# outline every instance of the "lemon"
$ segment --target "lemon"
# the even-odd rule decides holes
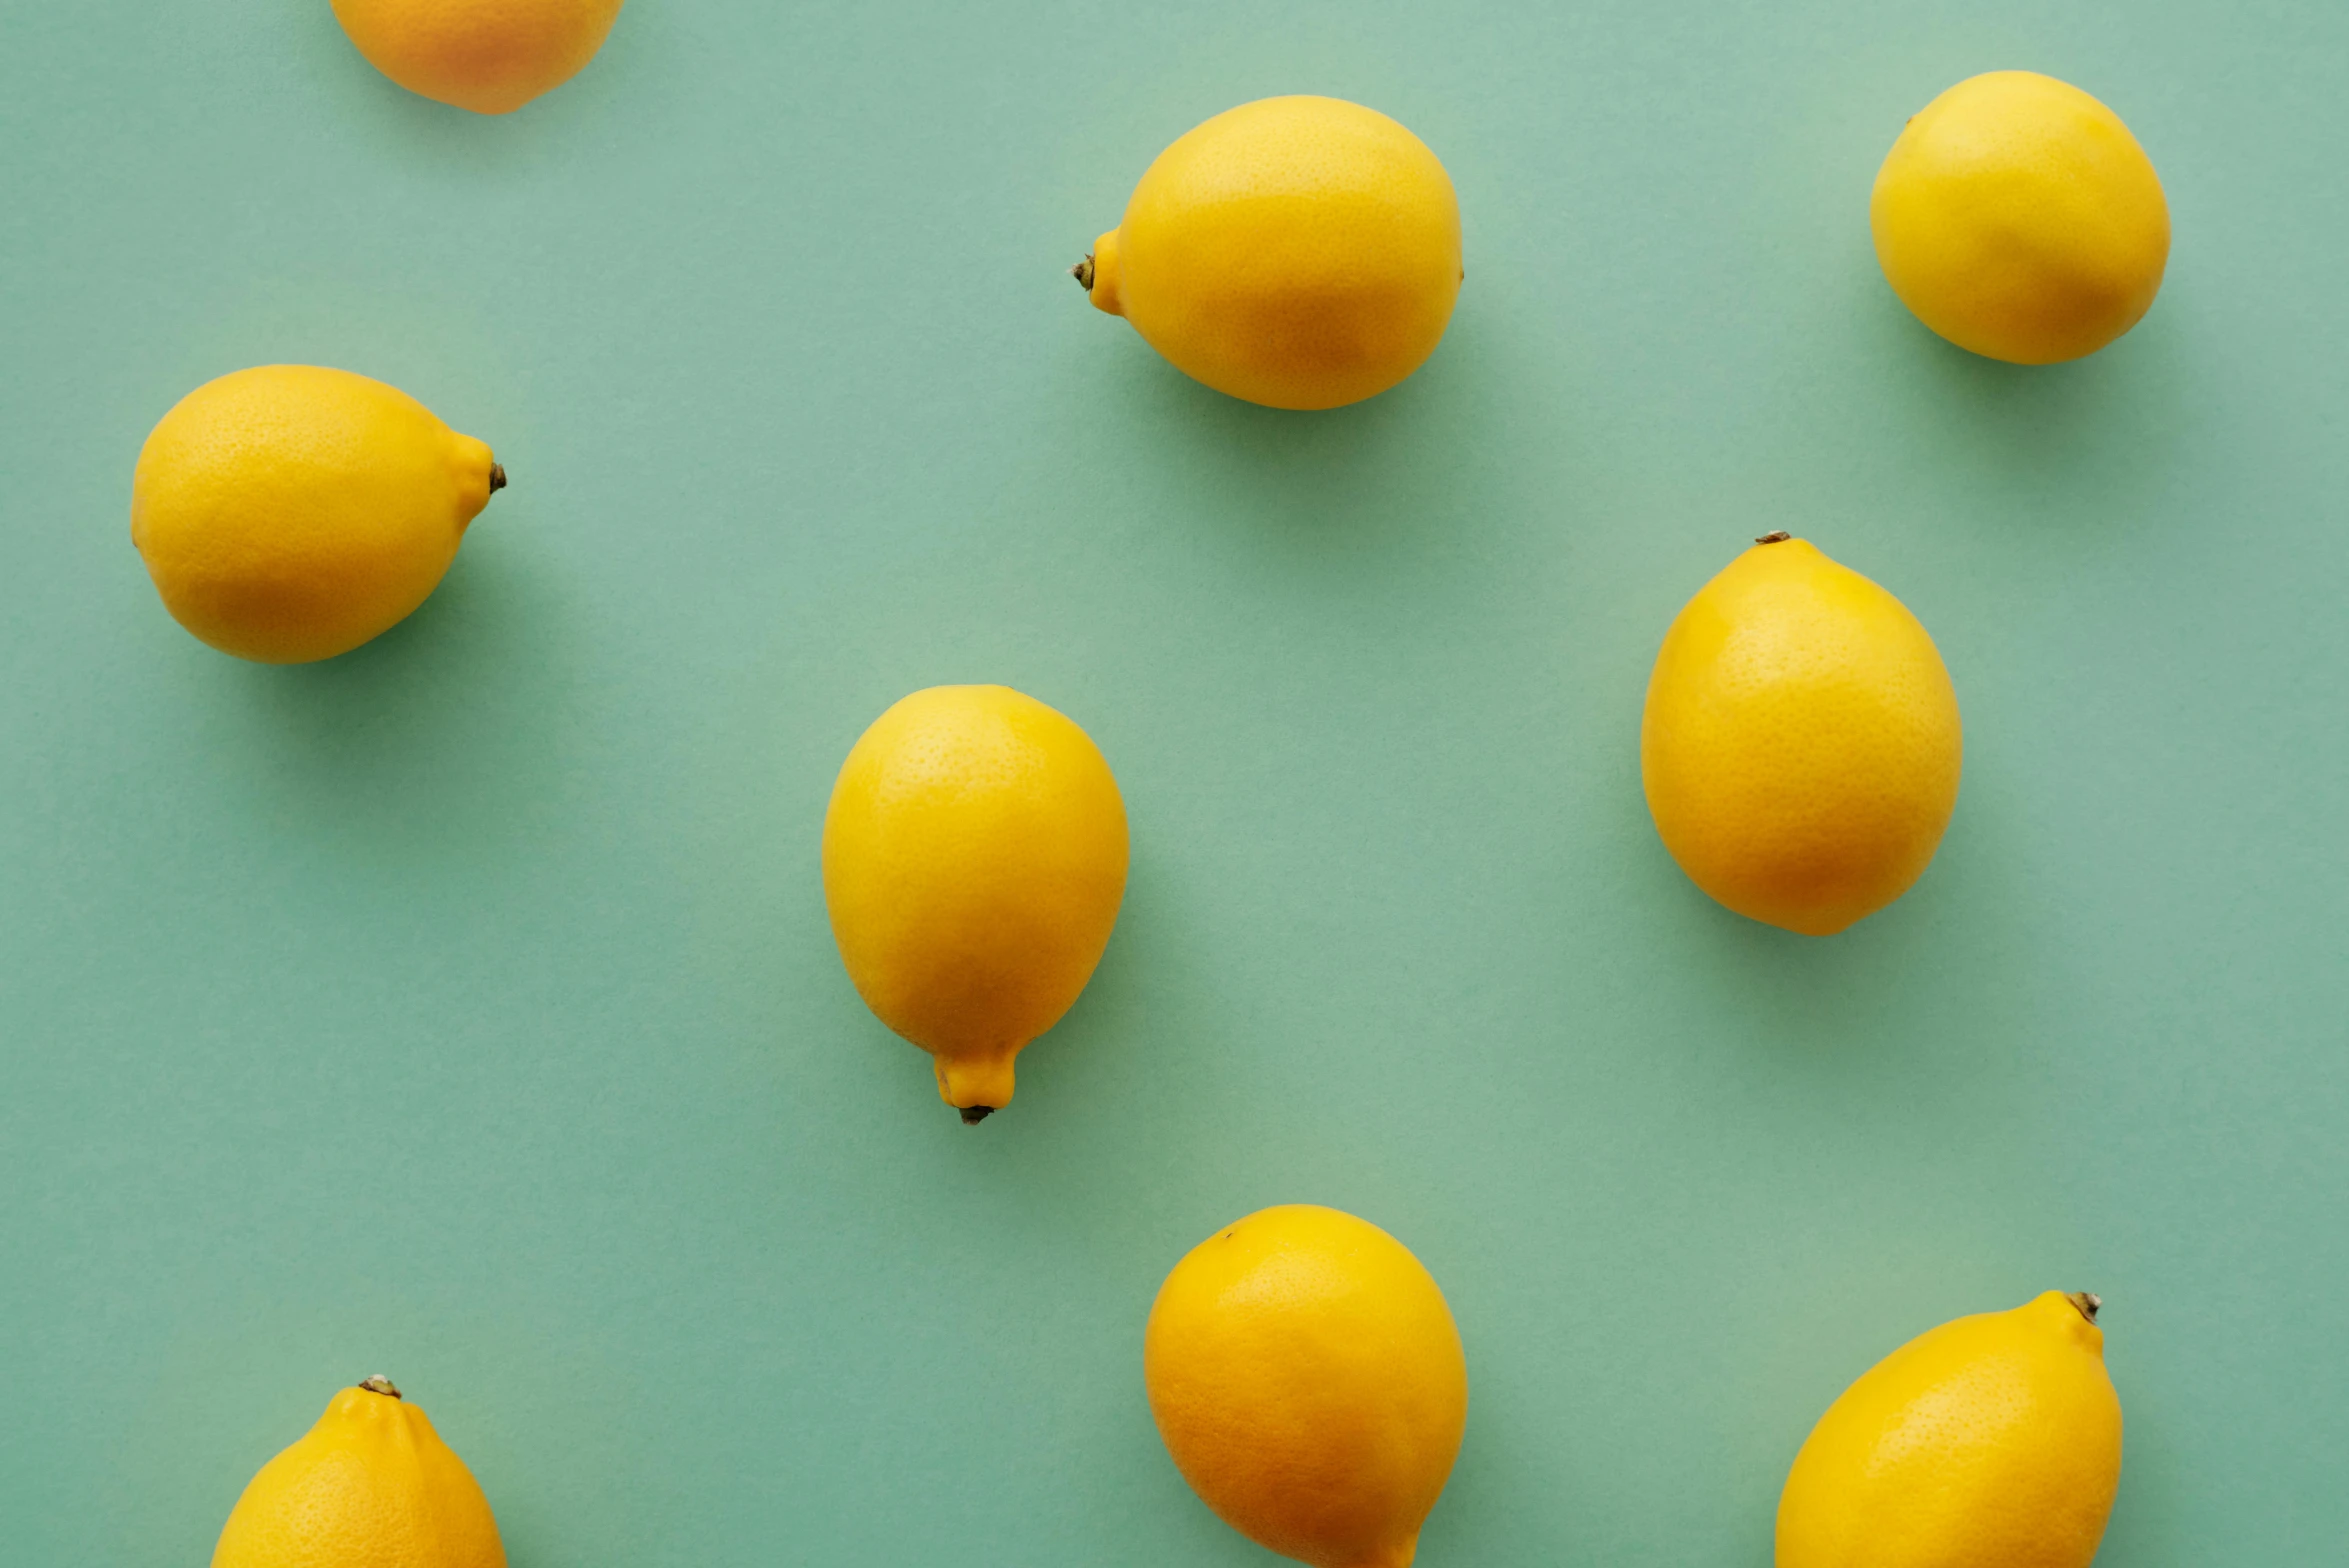
[[[333,0],[335,14],[362,55],[392,81],[425,97],[485,114],[508,113],[571,79],[599,52],[621,8],[622,0]]]
[[[1452,182],[1434,154],[1404,126],[1370,109],[1325,96],[1287,96],[1251,102],[1208,119],[1165,149],[1141,178],[1118,226],[1075,271],[1099,309],[1124,316],[1150,345],[1185,373],[1227,394],[1282,409],[1325,409],[1364,400],[1403,380],[1427,358],[1443,335],[1462,280],[1460,219]]]
[[[1648,804],[1665,846],[1698,887],[1737,913],[1804,934],[1833,934],[1896,899],[1923,873],[1947,827],[1958,791],[1962,749],[1958,705],[1946,670],[1926,630],[1893,595],[1798,539],[1775,533],[1746,551],[1691,599],[1666,633],[1649,685],[1641,732],[1642,775]]]
[[[2147,155],[2118,116],[2091,95],[2053,78],[2023,70],[1976,76],[1947,90],[1909,121],[1879,171],[1871,202],[1871,224],[1882,269],[1898,296],[1932,331],[1973,352],[2026,365],[2067,361],[2093,352],[2126,332],[2146,314],[2161,284],[2170,243],[2170,220],[2162,186]]]
[[[1000,685],[931,687],[902,699],[877,719],[852,748],[835,785],[822,831],[823,878],[831,925],[848,974],[867,1005],[889,1028],[932,1054],[940,1095],[973,1124],[1012,1099],[1016,1053],[1060,1019],[1083,990],[1107,943],[1121,902],[1128,866],[1128,828],[1123,802],[1107,762],[1080,726],[1043,703]]]
[[[1326,1206],[1288,1205],[1262,1210],[1222,1229],[1178,1262],[1157,1294],[1145,1331],[1145,1378],[1150,1409],[1173,1460],[1194,1491],[1227,1523],[1274,1552],[1324,1568],[1405,1568],[1452,1468],[1463,1435],[1468,1395],[1464,1354],[1452,1315],[1437,1284],[1409,1250],[1377,1226]]]
[[[266,1463],[243,1490],[216,1545],[211,1568],[501,1568],[506,1559],[490,1507],[469,1468],[443,1443],[422,1410],[405,1402],[388,1379],[375,1377],[337,1394],[311,1431]]]
[[[1964,1317],[1931,1330],[1892,1353],[1848,1388],[1822,1416],[1796,1457],[1782,1494],[1776,1526],[1776,1568],[2086,1568],[2095,1554],[2116,1493],[2122,1457],[2122,1412],[2104,1363],[2095,1295],[2050,1292],[2010,1311]]]
[[[452,431],[418,401],[387,385],[349,372],[305,366],[269,366],[232,373],[197,388],[165,415],[146,440],[133,477],[132,535],[167,609],[189,632],[220,650],[265,663],[295,663],[333,657],[375,637],[410,614],[443,578],[470,521],[506,479],[486,444]]]

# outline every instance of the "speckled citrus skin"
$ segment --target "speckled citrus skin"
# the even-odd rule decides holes
[[[2161,285],[2171,240],[2167,202],[2153,165],[2125,124],[2104,104],[2077,88],[2038,73],[2001,70],[1950,87],[1908,122],[1881,168],[1871,197],[1871,226],[1882,269],[1898,296],[1932,331],[1975,353],[2022,364],[2051,364],[2088,355],[2125,333],[2147,313]]]
[[[365,376],[321,367],[281,365],[238,371],[197,388],[164,416],[145,442],[133,478],[132,537],[169,612],[191,633],[220,650],[265,663],[298,663],[333,657],[375,637],[413,612],[442,580],[470,523],[492,494],[494,465],[488,445],[453,431],[413,397]]]
[[[1253,1213],[1200,1244],[1170,1272],[1153,1305],[1145,1334],[1145,1381],[1153,1417],[1175,1463],[1194,1490],[1225,1521],[1271,1551],[1324,1568],[1405,1568],[1452,1468],[1464,1430],[1468,1393],[1464,1355],[1453,1317],[1435,1280],[1403,1245],[1368,1221],[1318,1205],[1287,1205]]]
[[[903,698],[877,719],[852,748],[835,785],[822,832],[823,879],[832,928],[848,973],[864,1001],[892,1030],[932,1054],[941,1096],[971,1120],[1013,1097],[1015,1055],[1073,1006],[1107,945],[1122,898],[1130,853],[1123,801],[1107,762],[1081,727],[1049,706],[1003,686],[934,687]]]
[[[333,0],[336,15],[363,56],[397,84],[426,97],[484,114],[508,113],[571,79],[598,54],[621,8],[622,0]]]
[[[396,1396],[353,1386],[338,1393],[310,1432],[265,1464],[241,1494],[216,1546],[211,1568],[503,1568],[505,1557],[492,1513],[480,1487],[460,1458],[442,1442],[422,1410]]]
[[[1096,307],[1125,317],[1150,344],[1185,373],[1231,396],[1286,409],[1326,409],[1366,399],[1408,377],[1433,351],[1444,332],[1462,281],[1461,234],[1456,195],[1441,162],[1411,131],[1372,109],[1324,96],[1288,96],[1244,104],[1200,124],[1164,150],[1138,183],[1119,227],[1101,237],[1091,258],[1090,295]]]
[[[1928,866],[1954,809],[1963,755],[1955,690],[1928,633],[1894,596],[1800,540],[1784,539],[1746,550],[1686,605],[1667,632],[1650,680],[1641,732],[1642,781],[1657,830],[1676,861],[1703,890],[1737,913],[1807,935],[1831,935],[1901,896]]]
[[[2096,1553],[2116,1492],[2122,1458],[2122,1412],[2102,1358],[2103,1334],[2067,1294],[2050,1291],[2011,1311],[1965,1317],[1935,1328],[1894,1352],[1847,1389],[1821,1418],[1798,1454],[1782,1494],[1776,1530],[1776,1568],[2086,1568]]]

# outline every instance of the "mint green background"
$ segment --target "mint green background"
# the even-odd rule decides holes
[[[1219,1223],[1279,1200],[1335,1203],[1392,1229],[1448,1290],[1473,1369],[1469,1435],[1422,1562],[1762,1566],[1782,1473],[1816,1413],[1875,1357],[1936,1321],[2064,1286],[2102,1290],[2129,1440],[2107,1568],[2336,1562],[2349,1519],[2343,1200],[2349,1199],[2349,741],[2342,181],[2349,12],[2333,0],[1535,5],[892,6],[635,0],[589,73],[518,116],[488,121],[402,94],[354,55],[321,0],[19,3],[0,13],[0,364],[7,366],[0,760],[0,1555],[24,1564],[198,1564],[247,1475],[359,1375],[395,1374],[483,1478],[518,1565],[1266,1563],[1190,1498],[1156,1441],[1138,1386],[1141,1319],[1164,1270]],[[1938,862],[1905,902],[1833,941],[1793,938],[1709,905],[1660,850],[1640,800],[1634,739],[1646,670],[1672,612],[1752,534],[1787,526],[1899,593],[1939,639],[1967,721],[1965,790]],[[863,724],[908,689],[1003,680],[1076,716],[1117,768],[1135,824],[1131,893],[1098,978],[1070,1018],[1023,1058],[1016,1105],[967,1132],[842,977],[817,887],[817,825],[834,769]],[[1418,377],[1363,407],[1307,417],[1242,406],[1182,380],[1063,276],[1166,140],[1233,102],[1298,89],[1356,97],[1411,124],[1450,166],[1465,210],[1468,282],[1447,342]],[[204,378],[282,358],[374,373],[492,442],[515,476],[412,622],[330,665],[268,670],[214,655],[168,622],[125,540],[130,465],[149,425]],[[2168,184],[2178,237],[2161,302],[2137,333],[2082,365],[2029,372],[1966,357],[1909,320],[1874,269],[1865,192],[1901,119],[1961,76],[2015,64],[2079,81],[2131,121]]]

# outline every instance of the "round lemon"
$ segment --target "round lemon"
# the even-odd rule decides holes
[[[1382,1230],[1352,1215],[1312,1204],[1268,1208],[1227,1226],[1183,1257],[1159,1290],[1145,1332],[1145,1378],[1150,1409],[1170,1454],[1192,1489],[1226,1522],[1271,1551],[1324,1568],[1406,1568],[1453,1465],[1464,1431],[1468,1393],[1462,1341],[1440,1288],[1411,1252]]]
[[[1737,913],[1805,934],[1831,935],[1901,896],[1929,864],[1954,809],[1963,757],[1959,712],[1949,676],[1927,632],[1894,596],[1800,540],[1776,533],[1743,553],[1684,606],[1665,636],[1649,685],[1641,730],[1642,776],[1648,804],[1665,846],[1698,887]]]
[[[621,8],[622,0],[333,0],[335,13],[362,56],[397,84],[434,100],[486,114],[508,113],[571,79],[599,52]]]
[[[1799,1452],[1783,1490],[1775,1527],[1777,1568],[2089,1568],[2115,1499],[2122,1458],[2122,1410],[2103,1362],[2096,1296],[2050,1291],[2014,1310],[1965,1317],[1933,1329],[1892,1353],[1847,1389],[1822,1416]]]
[[[1871,227],[1883,271],[1900,299],[1932,330],[1969,351],[2020,364],[2046,364],[2084,357],[2128,331],[2149,309],[2164,277],[2171,226],[2164,191],[2148,157],[2117,114],[2077,87],[2034,72],[2003,71],[1973,77],[1947,90],[1909,121],[1880,169],[1871,198]]]
[[[1109,766],[1085,731],[1055,709],[1001,685],[931,687],[902,699],[877,719],[852,748],[835,785],[823,828],[822,869],[831,925],[848,974],[864,1001],[887,1026],[933,1056],[940,1096],[973,1124],[1012,1099],[1016,1053],[1060,1019],[1085,987],[1110,937],[1125,886],[1129,847],[1124,804]]]
[[[422,1410],[404,1401],[388,1379],[376,1377],[336,1395],[312,1430],[263,1466],[241,1494],[216,1545],[211,1568],[503,1568],[505,1558],[494,1517],[478,1483],[460,1458],[441,1440]]]
[[[1282,409],[1326,409],[1366,399],[1402,381],[1428,357],[1443,335],[1462,280],[1460,219],[1453,185],[1436,156],[1405,127],[1375,111],[1331,97],[1287,96],[1249,103],[1217,115],[1170,144],[1143,175],[1120,222],[1075,271],[1097,308],[1125,317],[1151,346],[1188,375],[1230,395]]]
[[[280,365],[235,372],[192,391],[157,424],[142,449],[133,480],[132,537],[168,610],[191,634],[224,651],[260,662],[295,663],[330,658],[370,640],[409,615],[442,580],[469,523],[506,479],[484,442],[454,432],[414,398],[368,377],[334,369]]]

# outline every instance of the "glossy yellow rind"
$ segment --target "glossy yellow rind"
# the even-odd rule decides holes
[[[1929,634],[1892,594],[1797,539],[1749,548],[1691,599],[1668,630],[1651,677],[1641,729],[1642,782],[1658,832],[1677,863],[1704,891],[1737,913],[1804,934],[1831,935],[1895,900],[1928,866],[1954,809],[1963,757],[1956,693]]]
[[[265,1464],[241,1494],[216,1545],[211,1568],[503,1568],[505,1558],[494,1518],[478,1483],[459,1457],[443,1443],[421,1409],[396,1397],[354,1387],[338,1393],[310,1432]]]
[[[298,663],[333,657],[375,637],[409,615],[441,581],[467,528],[491,495],[492,454],[486,444],[451,429],[408,394],[359,374],[317,367],[279,364],[236,372],[197,388],[163,417],[143,446],[133,479],[132,536],[168,610],[189,632],[222,651],[266,663]]]
[[[1170,145],[1142,176],[1119,226],[1095,248],[1095,303],[1127,319],[1154,348],[1187,374],[1235,397],[1286,409],[1326,409],[1366,399],[1404,379],[1428,357],[1443,335],[1461,284],[1461,233],[1456,194],[1440,161],[1411,131],[1372,109],[1326,97],[1290,96],[1244,104],[1206,121]]]
[[[1898,296],[1932,331],[1973,352],[2020,364],[2046,364],[2084,357],[2130,330],[2148,311],[2162,283],[2171,239],[2167,202],[2152,163],[2119,116],[2081,89],[2033,72],[2001,71],[1975,77],[1950,88],[1909,121],[1880,169],[1871,198],[1871,226],[1882,269]]]
[[[2122,1454],[2122,1411],[2102,1358],[2103,1335],[2063,1293],[2051,1291],[2012,1311],[1964,1317],[1927,1332],[1890,1355],[1848,1388],[1821,1418],[1798,1455],[1783,1491],[1776,1529],[1776,1568],[2086,1568],[2096,1553],[2117,1490]]]
[[[1321,1568],[1405,1568],[1451,1470],[1464,1430],[1468,1391],[1461,1340],[1441,1291],[1416,1257],[1383,1230],[1351,1215],[1310,1204],[1268,1208],[1224,1228],[1185,1256],[1165,1281],[1152,1308],[1145,1334],[1145,1381],[1154,1419],[1175,1463],[1194,1490],[1225,1521],[1268,1549]]]
[[[333,0],[335,13],[360,53],[395,83],[426,97],[484,114],[508,113],[571,79],[598,54],[621,8],[622,0]]]
[[[1001,686],[946,686],[918,692],[893,705],[860,737],[839,774],[823,826],[823,878],[833,932],[857,992],[886,1025],[935,1057],[941,1096],[956,1107],[1002,1107],[1013,1096],[1013,1057],[1073,1005],[1103,953],[1121,903],[1128,863],[1128,829],[1122,798],[1106,761],[1079,725],[1043,703]]]

